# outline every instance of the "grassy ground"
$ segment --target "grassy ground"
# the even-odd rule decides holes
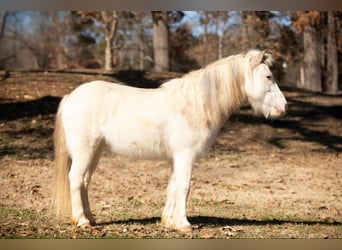
[[[135,161],[105,153],[94,175],[90,188],[90,202],[98,225],[90,229],[77,229],[70,225],[68,219],[60,221],[53,216],[50,206],[53,175],[53,150],[52,139],[54,115],[61,97],[83,82],[95,79],[126,82],[136,87],[141,80],[145,87],[153,87],[177,74],[153,74],[141,72],[117,72],[111,75],[72,72],[10,73],[0,84],[0,238],[7,238],[342,238],[342,98],[315,94],[288,88],[283,88],[289,103],[289,115],[278,121],[270,122],[254,115],[248,107],[244,107],[227,122],[208,156],[198,162],[193,172],[188,208],[188,216],[195,229],[189,234],[163,228],[160,224],[160,217],[165,200],[165,192],[171,167],[165,162]]]

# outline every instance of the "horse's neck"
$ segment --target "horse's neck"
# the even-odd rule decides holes
[[[212,88],[215,88],[214,95],[211,96],[210,100],[208,100],[208,104],[211,108],[210,107],[211,112],[208,118],[210,119],[213,126],[220,128],[226,121],[233,112],[239,108],[241,104],[245,99],[244,84],[245,78],[243,68],[236,67],[232,68],[223,65],[223,70],[216,72],[209,72],[212,74],[217,76],[215,77],[211,77],[211,81],[210,84]],[[214,71],[216,69],[211,69]]]
[[[208,127],[215,129],[219,129],[233,112],[239,108],[241,104],[245,99],[244,83],[245,79],[244,64],[241,57],[227,58],[208,66],[204,69],[194,71],[180,78],[174,79],[162,85],[169,93],[175,94],[180,102],[184,102],[186,109],[193,114],[201,116],[205,121]]]

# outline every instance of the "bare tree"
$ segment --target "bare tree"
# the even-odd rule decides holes
[[[303,43],[304,51],[302,69],[303,75],[302,73],[301,86],[299,86],[308,90],[320,92],[322,91],[321,76],[321,41],[319,37],[318,25],[320,21],[320,13],[317,11],[310,11],[306,12],[302,11],[298,11],[295,17],[296,19],[294,23],[293,22],[295,28],[298,32],[303,34]]]
[[[27,12],[10,12],[11,17],[8,22],[8,33],[6,37],[7,41],[11,41],[14,58],[6,65],[10,68],[21,68],[25,69],[42,68],[58,68],[67,67],[66,62],[67,53],[66,50],[65,38],[67,35],[67,27],[64,21],[66,18],[61,12],[35,11],[31,11]],[[3,51],[7,54],[8,54],[8,51]]]
[[[242,17],[241,36],[241,42],[242,50],[246,51],[247,50],[251,48],[251,44],[250,39],[253,35],[253,24],[255,21],[255,12],[253,11],[243,11],[242,13]]]
[[[327,65],[326,80],[327,92],[334,94],[338,93],[338,68],[337,47],[336,35],[335,20],[335,15],[333,11],[328,11],[328,19],[327,46]]]
[[[269,36],[271,32],[270,27],[270,19],[275,15],[269,11],[242,11],[241,44],[244,51],[255,48],[260,49],[270,48],[274,46],[272,40]]]
[[[6,24],[6,20],[8,15],[8,11],[3,11],[2,13],[1,11],[0,18],[0,40],[3,37]]]
[[[320,92],[322,90],[321,85],[321,68],[320,53],[320,49],[319,40],[317,36],[317,32],[316,28],[309,24],[304,30],[303,34],[304,54],[303,62],[304,64],[304,88],[309,90],[316,91]]]
[[[104,68],[108,71],[112,70],[113,66],[113,41],[117,30],[118,22],[118,12],[116,11],[103,11],[99,12],[93,11],[77,11],[77,14],[82,18],[91,18],[101,23],[102,23],[105,36],[105,64]]]
[[[205,65],[209,64],[208,63],[208,27],[210,20],[210,16],[209,11],[202,11],[202,13],[200,21],[203,26],[203,33],[202,40],[204,48],[204,60],[202,64]]]
[[[59,69],[68,67],[67,62],[67,51],[64,40],[67,36],[67,32],[66,28],[68,24],[67,23],[68,18],[66,16],[67,13],[63,13],[63,18],[60,18],[60,13],[55,11],[50,11],[48,16],[51,16],[52,21],[51,26],[51,28],[55,31],[51,35],[51,40],[53,44],[50,49],[52,51],[50,52],[54,54],[54,66]]]
[[[7,17],[8,15],[8,11],[4,11],[0,13],[0,41],[1,41],[4,35],[5,28],[6,24]],[[12,55],[8,56],[4,56],[6,57],[0,56],[0,68],[4,67],[3,66],[3,63],[10,58],[11,58],[14,56]]]
[[[113,64],[113,39],[114,39],[117,28],[118,22],[118,13],[115,11],[101,11],[101,15],[103,22],[105,34],[106,47],[105,50],[105,70],[109,71],[112,70]]]
[[[215,26],[215,34],[217,35],[218,39],[217,58],[217,59],[221,59],[223,56],[223,37],[225,36],[226,28],[226,24],[229,18],[229,13],[226,11],[214,11],[213,14]]]
[[[169,33],[168,26],[168,16],[167,11],[152,11],[153,27],[153,39],[154,61],[155,65],[154,66],[154,70],[157,72],[168,71],[170,68],[169,57],[169,53],[168,49],[169,47],[168,43],[169,37],[168,31]]]

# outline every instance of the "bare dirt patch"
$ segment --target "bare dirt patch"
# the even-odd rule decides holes
[[[155,74],[144,72],[116,72],[111,75],[92,72],[46,72],[31,73],[11,72],[0,83],[0,238],[217,238],[342,238],[342,97],[321,95],[289,88],[282,88],[289,102],[289,115],[283,119],[271,122],[255,116],[247,106],[242,107],[226,124],[208,156],[198,162],[193,172],[188,208],[189,221],[194,225],[193,233],[180,233],[160,226],[160,217],[165,200],[165,192],[170,172],[170,166],[164,162],[135,161],[105,153],[94,175],[90,188],[90,200],[98,225],[91,229],[82,230],[73,228],[67,219],[63,222],[56,221],[50,210],[53,170],[53,150],[52,139],[54,115],[61,97],[83,82],[98,79],[124,82],[137,87],[141,81],[144,87],[155,87],[163,81],[178,75],[169,73]]]

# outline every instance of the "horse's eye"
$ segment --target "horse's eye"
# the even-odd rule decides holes
[[[272,77],[271,75],[267,75],[266,77],[269,81],[270,79],[271,81]]]

